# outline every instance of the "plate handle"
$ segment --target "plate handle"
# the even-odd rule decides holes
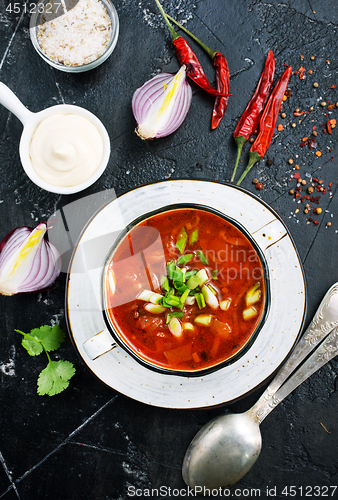
[[[277,219],[273,219],[273,220],[266,224],[262,227],[251,234],[263,251],[267,250],[271,246],[275,244],[287,235],[287,231],[284,225]]]
[[[83,343],[83,347],[86,353],[92,361],[98,358],[98,357],[115,348],[117,345],[107,328],[88,339]]]

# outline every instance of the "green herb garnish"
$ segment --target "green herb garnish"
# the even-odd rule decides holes
[[[176,245],[176,246],[182,255],[183,254],[185,250],[188,238],[188,235],[186,231],[185,227],[182,227],[181,231],[180,231]]]
[[[196,252],[198,257],[202,263],[202,264],[207,265],[208,265],[208,261],[207,258],[206,258],[201,250],[197,250],[197,252]]]
[[[178,312],[179,311],[175,312],[171,312],[167,314],[166,319],[166,324],[168,324],[172,317],[181,318],[185,315],[184,314],[183,312]]]
[[[69,386],[69,381],[75,373],[75,367],[71,362],[62,360],[56,361],[52,361],[48,353],[57,350],[64,341],[66,336],[62,329],[57,324],[52,327],[45,325],[38,328],[32,329],[30,333],[25,333],[19,330],[14,330],[24,336],[22,341],[22,345],[27,351],[29,355],[36,356],[40,354],[44,351],[47,355],[48,361],[47,367],[40,372],[37,383],[37,393],[40,395],[47,395],[52,396],[61,392]]]
[[[178,260],[177,261],[177,266],[179,266],[181,267],[188,263],[192,258],[193,258],[194,254],[185,254],[181,256],[180,256]]]
[[[191,245],[197,242],[198,240],[198,229],[195,229],[190,235],[189,240],[189,244],[191,244]]]

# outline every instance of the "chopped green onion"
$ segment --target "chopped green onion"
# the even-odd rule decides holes
[[[188,288],[192,290],[196,288],[196,287],[200,285],[200,280],[196,273],[188,279],[187,283],[186,283]]]
[[[153,314],[159,314],[165,311],[167,309],[163,306],[158,304],[148,303],[144,306],[144,308],[145,310]]]
[[[188,296],[185,300],[185,305],[192,305],[194,304],[196,300],[194,295],[188,295]]]
[[[167,313],[166,319],[166,323],[167,325],[170,321],[172,317],[181,318],[185,317],[183,312],[180,312],[176,311],[178,312],[173,312]]]
[[[199,280],[200,282],[199,284],[201,285],[208,281],[209,277],[206,270],[204,269],[202,269],[197,272],[196,276]]]
[[[182,325],[183,329],[186,330],[190,331],[194,331],[195,328],[193,324],[189,322],[184,322]]]
[[[170,280],[172,280],[174,275],[175,267],[175,261],[173,260],[167,263],[167,275]]]
[[[167,294],[162,300],[161,304],[166,307],[179,307],[180,305],[180,299],[177,297],[173,295],[169,295]]]
[[[183,283],[181,283],[181,286],[177,288],[176,289],[178,294],[181,295],[187,291],[188,289],[188,295],[190,291],[187,286]]]
[[[162,276],[162,280],[161,287],[164,291],[168,292],[170,289],[169,281],[167,277],[166,276]]]
[[[247,307],[251,306],[260,300],[261,294],[261,292],[259,288],[260,287],[260,283],[258,282],[247,292],[246,297],[246,305]]]
[[[149,299],[149,303],[150,302],[154,304],[160,304],[160,301],[161,303],[163,297],[162,295],[157,293],[153,293]]]
[[[198,229],[195,229],[190,235],[189,240],[189,244],[191,244],[191,245],[197,242],[198,240]]]
[[[186,264],[193,258],[194,254],[183,254],[185,255],[181,255],[177,261],[177,266],[184,266]]]
[[[219,270],[212,270],[212,279],[217,280],[218,278],[218,276]]]
[[[177,282],[183,283],[184,277],[182,270],[176,267],[173,273],[172,281]]]
[[[210,285],[207,285],[208,287],[214,295],[217,295],[217,293],[215,289]]]
[[[204,293],[200,293],[195,295],[197,304],[200,309],[204,308],[206,305],[205,300],[203,294]]]
[[[217,309],[219,305],[218,299],[210,289],[211,288],[205,285],[202,288],[202,293],[206,303],[213,309]]]
[[[180,231],[178,239],[176,243],[176,247],[177,247],[181,254],[183,254],[185,250],[188,238],[188,236],[185,227],[182,227],[181,231]]]
[[[195,275],[196,273],[197,275],[197,270],[193,270],[191,271],[187,271],[185,274],[185,280],[188,280],[190,277]]]
[[[256,308],[252,306],[253,307],[246,308],[248,309],[243,310],[243,319],[247,321],[248,320],[252,319],[253,317],[257,315],[258,312],[257,312]]]
[[[198,315],[194,320],[194,322],[200,325],[205,326],[209,326],[211,323],[212,319],[212,315],[208,314],[200,314],[202,315]]]
[[[197,252],[196,252],[198,257],[202,263],[202,264],[207,265],[208,265],[208,261],[207,258],[206,258],[201,250],[197,250]]]
[[[172,317],[169,322],[168,327],[171,333],[176,337],[181,337],[182,333],[182,327],[181,323],[177,317]]]
[[[180,302],[184,304],[185,302],[185,301],[189,295],[190,291],[186,286],[186,290],[182,293],[180,300]]]
[[[223,310],[224,311],[229,309],[230,305],[230,300],[228,299],[226,299],[220,302],[220,306],[221,310]]]
[[[155,293],[153,291],[147,290],[146,289],[142,291],[137,297],[138,300],[142,300],[148,302],[150,301],[150,297]]]

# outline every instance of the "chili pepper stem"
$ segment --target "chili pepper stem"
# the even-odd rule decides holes
[[[213,59],[217,52],[212,50],[199,39],[189,31],[186,28],[173,18],[170,15],[166,14],[166,17],[172,21],[174,23],[194,40],[207,52],[209,56]]]
[[[177,39],[179,36],[170,23],[166,14],[162,6],[159,1],[160,0],[155,0],[156,3],[167,25],[170,31],[173,40]]]
[[[235,137],[235,139],[237,146],[237,156],[235,166],[232,174],[231,181],[232,182],[233,182],[235,177],[238,165],[240,159],[243,146],[247,140],[245,137],[241,136],[237,136],[239,137]]]
[[[254,164],[260,160],[261,160],[261,156],[258,153],[254,152],[250,152],[249,157],[249,161],[247,166],[245,170],[242,174],[238,182],[237,181],[237,186],[239,186],[249,171],[250,171]]]

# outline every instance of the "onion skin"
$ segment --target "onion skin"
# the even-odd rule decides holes
[[[11,296],[18,293],[24,293],[40,291],[50,287],[56,280],[60,274],[61,266],[61,258],[57,249],[47,239],[47,225],[43,222],[33,229],[26,227],[19,227],[8,233],[0,244],[0,294]]]
[[[137,123],[136,133],[143,139],[152,139],[164,137],[169,135],[178,129],[185,119],[191,106],[192,94],[192,90],[186,79],[186,69],[183,65],[176,75],[168,73],[161,73],[157,75],[135,91],[132,100],[132,110]],[[164,111],[160,112],[161,106],[165,107]],[[167,95],[171,92],[170,99]]]

